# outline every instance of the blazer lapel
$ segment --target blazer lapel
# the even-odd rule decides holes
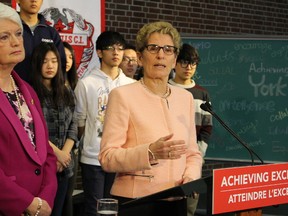
[[[6,97],[2,91],[0,93],[0,100],[4,103],[0,103],[0,108],[6,116],[15,129],[15,132],[18,136],[22,144],[27,152],[34,161],[40,165],[42,165],[46,159],[47,152],[46,145],[44,145],[46,147],[37,148],[39,145],[43,146],[43,142],[43,137],[46,137],[45,127],[33,99],[28,89],[18,75],[12,72],[13,78],[14,76],[15,81],[24,97],[27,105],[33,118],[34,126],[35,140],[36,148],[37,152],[36,153],[27,134],[18,118]]]
[[[40,105],[38,103],[38,108],[36,103],[35,102],[35,98],[32,97],[31,94],[28,89],[24,83],[16,73],[15,80],[18,84],[20,90],[24,96],[26,103],[27,104],[33,118],[34,125],[35,141],[38,158],[40,160],[40,164],[43,164],[46,160],[47,154],[47,150],[46,145],[42,142],[48,142],[48,139],[47,134],[45,130],[46,129],[45,122],[44,118],[41,118],[40,113],[41,112],[42,112]],[[38,146],[42,146],[39,149]],[[44,139],[42,138],[45,137]]]
[[[15,131],[15,132],[20,140],[26,151],[30,156],[33,160],[39,164],[41,164],[41,163],[37,154],[34,149],[28,136],[26,132],[23,127],[22,123],[20,122],[18,117],[7,99],[5,95],[1,89],[0,96],[0,101],[1,101],[0,105],[0,109],[6,117],[10,123],[13,127]]]

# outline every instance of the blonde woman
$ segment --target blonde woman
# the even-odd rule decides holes
[[[137,34],[136,43],[139,65],[143,67],[143,78],[138,82],[117,88],[110,93],[104,124],[100,155],[100,163],[105,171],[117,173],[112,187],[111,192],[120,202],[149,195],[199,178],[201,177],[202,159],[196,142],[195,119],[195,108],[193,97],[188,91],[168,84],[169,73],[175,66],[180,44],[180,36],[178,32],[169,22],[155,22],[143,26]],[[187,216],[186,199],[182,199],[171,199],[174,201],[160,201],[145,205],[138,211],[137,215],[171,215]],[[124,209],[119,215],[130,215]]]

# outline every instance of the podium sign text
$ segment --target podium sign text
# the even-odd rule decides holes
[[[212,210],[212,214],[217,214],[257,208],[274,205],[288,203],[288,163],[282,163],[278,164],[274,164],[253,166],[238,167],[213,170],[213,187]]]

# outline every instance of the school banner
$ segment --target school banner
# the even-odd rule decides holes
[[[47,0],[43,2],[40,12],[46,19],[48,24],[56,29],[59,33],[63,41],[68,42],[75,50],[76,61],[78,76],[82,77],[94,67],[99,65],[99,61],[95,49],[95,43],[98,36],[101,32],[105,30],[105,0],[84,0],[85,2],[77,0]],[[19,11],[19,8],[15,0],[12,0],[12,6]]]

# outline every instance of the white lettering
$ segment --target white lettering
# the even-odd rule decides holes
[[[262,75],[261,81],[257,83],[253,82],[252,77],[250,74],[248,79],[251,86],[254,87],[254,95],[255,97],[262,96],[286,96],[286,95],[283,90],[287,87],[287,86],[286,82],[284,85],[282,82],[282,77],[279,77],[278,81],[275,83],[266,83],[265,85],[266,77],[265,75]]]
[[[272,171],[271,176],[271,181],[275,181],[288,180],[288,170],[281,170],[279,171]]]
[[[255,191],[246,193],[234,194],[230,195],[228,200],[228,204],[232,203],[241,202],[246,202],[256,200],[266,199],[267,197],[267,191],[265,190],[261,191]],[[269,195],[270,197],[270,194]]]
[[[223,177],[221,184],[221,187],[235,186],[244,185],[255,183],[269,182],[269,177],[268,172],[263,172],[265,173],[255,173],[239,175],[232,175],[227,177],[229,178]]]
[[[273,189],[269,190],[269,198],[275,197],[288,196],[288,188],[275,188],[277,189]]]

